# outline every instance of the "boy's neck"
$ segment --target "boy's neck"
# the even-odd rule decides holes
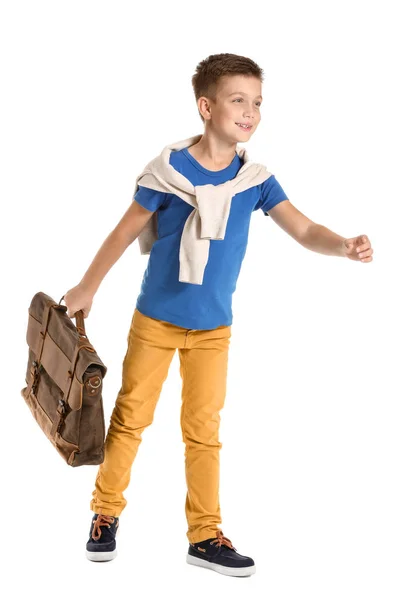
[[[205,169],[213,171],[219,171],[229,166],[235,157],[237,143],[230,143],[228,144],[212,135],[203,134],[203,135],[198,142],[187,149],[188,151]]]

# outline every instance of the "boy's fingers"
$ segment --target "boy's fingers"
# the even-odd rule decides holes
[[[372,255],[373,251],[373,249],[371,248],[359,254],[359,257],[364,258],[366,258]]]

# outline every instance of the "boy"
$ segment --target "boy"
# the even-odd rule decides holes
[[[260,209],[302,245],[317,252],[368,262],[372,260],[372,249],[367,235],[346,239],[311,221],[291,204],[277,180],[264,166],[251,162],[244,148],[237,149],[237,142],[248,142],[261,120],[263,70],[249,58],[226,53],[211,56],[199,63],[192,79],[198,110],[204,125],[204,133],[168,146],[137,177],[133,202],[101,248],[80,283],[64,296],[70,318],[80,308],[88,316],[94,296],[104,276],[129,245],[138,237],[141,253],[150,255],[128,335],[128,346],[123,365],[122,385],[117,397],[105,443],[105,458],[99,468],[90,506],[94,513],[86,549],[89,560],[112,560],[116,555],[116,535],[120,515],[126,504],[123,494],[129,483],[131,467],[141,441],[141,432],[152,422],[155,407],[175,351],[179,351],[182,392],[181,428],[185,449],[187,492],[185,509],[188,525],[188,563],[209,568],[226,575],[243,576],[255,573],[254,560],[237,552],[232,543],[222,532],[219,499],[219,412],[224,404],[232,318],[231,301],[246,248],[250,219],[254,211]]]

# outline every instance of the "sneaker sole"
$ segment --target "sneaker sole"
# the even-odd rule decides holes
[[[114,559],[117,555],[117,550],[115,549],[114,551],[108,552],[94,552],[86,551],[86,556],[89,560],[98,562],[109,561]]]
[[[230,576],[248,576],[253,574],[257,571],[255,565],[250,566],[246,567],[227,567],[214,563],[204,560],[200,559],[189,554],[187,554],[186,558],[186,562],[192,565],[210,569],[222,574]]]

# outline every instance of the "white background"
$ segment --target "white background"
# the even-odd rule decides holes
[[[333,600],[399,599],[399,356],[398,283],[399,155],[398,22],[395,18],[395,2],[266,2],[76,2],[12,1],[0,4],[1,79],[2,329],[1,541],[3,585],[8,585],[7,599],[40,594],[40,598],[150,598],[168,595],[178,598],[203,598],[227,593],[231,598]],[[367,264],[305,250],[259,210],[252,218],[248,247],[232,305],[234,313],[226,403],[220,417],[222,530],[240,552],[255,558],[257,574],[242,580],[186,565],[184,450],[179,424],[181,383],[176,352],[151,426],[145,430],[126,493],[128,504],[122,516],[116,561],[94,564],[84,558],[91,516],[89,507],[97,466],[67,467],[34,421],[21,395],[27,363],[26,330],[30,300],[40,290],[57,300],[81,279],[98,249],[129,206],[137,174],[167,144],[203,132],[190,81],[198,63],[209,55],[228,51],[250,57],[264,69],[262,123],[247,146],[251,159],[263,162],[281,184],[292,203],[308,217],[345,237],[368,234],[374,249],[374,260]],[[108,423],[119,387],[127,334],[148,257],[140,255],[137,239],[102,281],[86,324],[88,337],[109,369],[104,382],[104,411]]]

